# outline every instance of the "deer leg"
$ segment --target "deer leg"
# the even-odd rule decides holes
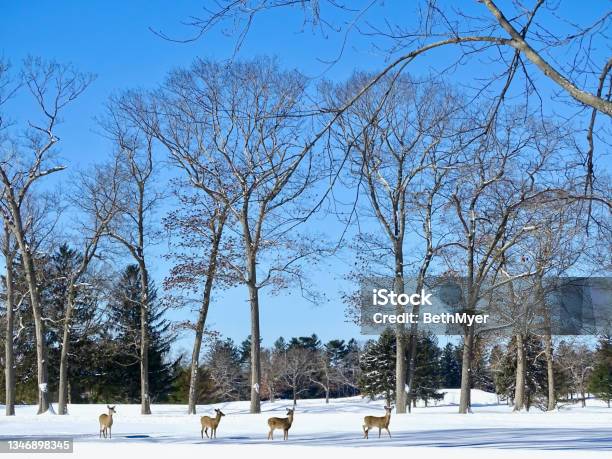
[[[391,436],[390,432],[388,428],[386,428],[387,433],[388,431],[389,438],[391,438]]]
[[[208,432],[208,427],[205,427],[204,429],[205,435],[206,433],[207,438],[210,438]]]
[[[379,426],[379,439],[381,436],[381,430],[382,430]]]
[[[201,437],[203,440],[204,431],[203,427],[201,430]]]
[[[268,440],[274,439],[273,438],[273,431],[272,428],[269,432],[268,436]]]
[[[112,427],[109,427],[109,439],[112,439]]]

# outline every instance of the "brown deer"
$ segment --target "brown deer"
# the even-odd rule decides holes
[[[215,409],[216,415],[214,419],[208,416],[201,416],[201,424],[202,428],[201,433],[202,439],[205,432],[208,438],[215,438],[216,438],[216,434],[217,428],[220,422],[221,417],[226,415],[219,409]],[[208,428],[211,428],[210,437],[208,434]]]
[[[294,409],[287,409],[287,418],[272,417],[268,419],[268,425],[270,429],[268,436],[268,440],[273,440],[273,433],[275,429],[282,429],[284,433],[283,439],[286,440],[288,439],[288,432],[292,425],[293,420],[294,416]]]
[[[379,434],[379,439],[381,436],[381,430],[384,429],[388,432],[390,439],[391,435],[388,427],[390,422],[392,407],[385,406],[384,408],[386,412],[385,416],[380,417],[372,416],[364,416],[364,422],[363,427],[365,439],[369,438],[368,434],[370,429],[378,426]]]
[[[106,439],[108,434],[111,439],[112,435],[111,431],[113,423],[113,414],[116,414],[115,406],[111,406],[107,405],[108,410],[108,414],[102,414],[99,416],[100,430],[100,439],[103,435]]]

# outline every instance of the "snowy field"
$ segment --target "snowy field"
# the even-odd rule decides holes
[[[392,437],[384,436],[379,439],[377,432],[371,431],[369,440],[364,440],[361,428],[363,415],[383,415],[383,401],[370,402],[359,397],[332,400],[328,406],[323,400],[299,400],[288,442],[282,442],[282,431],[276,431],[274,442],[267,441],[267,417],[284,415],[291,401],[264,402],[261,415],[248,415],[248,402],[232,402],[198,407],[198,416],[188,416],[184,405],[153,405],[151,416],[140,416],[138,405],[117,405],[113,428],[113,439],[98,439],[98,415],[106,411],[105,405],[72,405],[68,416],[36,415],[34,406],[19,406],[15,417],[0,416],[0,439],[22,439],[45,436],[69,436],[75,439],[74,454],[61,457],[169,457],[179,459],[177,455],[235,457],[331,457],[337,455],[344,457],[367,457],[397,454],[423,458],[481,458],[516,457],[557,458],[612,457],[612,410],[597,400],[589,400],[588,407],[566,406],[553,413],[544,413],[535,409],[528,413],[514,413],[505,405],[497,405],[495,395],[473,390],[473,414],[457,415],[458,390],[448,390],[445,399],[436,406],[418,407],[412,414],[392,415],[390,426]],[[217,440],[200,439],[199,416],[212,413],[213,408],[221,408],[226,415],[220,422]]]

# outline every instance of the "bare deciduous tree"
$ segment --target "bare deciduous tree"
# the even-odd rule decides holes
[[[386,78],[347,109],[337,122],[337,134],[341,147],[349,153],[351,170],[357,188],[363,188],[370,206],[366,213],[373,216],[383,229],[387,242],[381,242],[383,250],[376,250],[376,256],[390,257],[390,270],[393,274],[393,292],[403,294],[406,284],[405,273],[409,258],[417,261],[417,283],[412,287],[418,292],[423,288],[426,274],[433,257],[443,247],[434,231],[432,221],[440,210],[439,195],[446,175],[455,155],[452,139],[459,127],[455,121],[459,106],[458,98],[440,82],[430,83],[416,81],[404,74],[393,78]],[[417,323],[411,326],[408,343],[404,323],[396,325],[396,411],[404,414],[408,405],[406,387],[412,387],[416,349]],[[349,99],[372,78],[367,75],[356,75],[347,85],[338,88],[336,97],[341,100]],[[412,247],[405,256],[407,235],[411,230],[423,237],[423,247]],[[405,313],[404,306],[397,304],[397,314]],[[419,306],[414,305],[411,312],[418,316]],[[412,221],[417,228],[411,227]]]
[[[248,287],[251,321],[251,413],[260,413],[260,388],[261,384],[259,298],[261,289],[270,286],[275,292],[285,288],[293,281],[306,293],[302,268],[303,262],[322,252],[316,239],[295,235],[295,227],[310,215],[310,209],[302,209],[299,203],[318,177],[319,164],[311,156],[314,141],[304,142],[304,120],[293,115],[300,112],[305,94],[306,79],[296,71],[281,71],[273,60],[260,59],[255,61],[226,65],[197,60],[190,69],[173,72],[153,101],[148,103],[137,96],[126,97],[124,105],[134,118],[144,122],[150,132],[159,138],[168,149],[172,160],[188,173],[189,180],[222,208],[227,208],[236,234],[240,235],[242,260],[231,264],[238,282]],[[159,115],[148,120],[150,114]]]
[[[300,346],[290,346],[279,354],[281,372],[280,379],[285,387],[291,390],[294,407],[297,403],[297,399],[299,395],[307,390],[311,381],[311,377],[315,368],[314,361],[316,355],[314,351]]]
[[[463,310],[469,314],[477,313],[480,301],[492,290],[530,273],[517,273],[491,285],[491,281],[497,269],[501,266],[508,251],[529,233],[538,229],[526,208],[530,203],[555,193],[542,181],[557,147],[558,137],[548,137],[548,127],[540,125],[536,121],[524,118],[517,112],[511,111],[499,120],[491,134],[480,138],[463,151],[462,166],[455,171],[452,183],[453,190],[450,196],[450,205],[454,212],[456,231],[460,235],[455,244],[464,262],[449,262],[449,271],[463,277]],[[465,327],[459,413],[467,413],[470,409],[471,373],[475,327]],[[461,265],[460,274],[455,270]]]
[[[26,200],[32,194],[33,186],[43,178],[65,168],[52,162],[51,156],[59,139],[55,133],[61,112],[84,91],[92,80],[91,76],[80,73],[70,66],[62,65],[52,61],[46,62],[39,59],[29,58],[24,63],[22,73],[23,82],[36,104],[41,116],[41,121],[29,121],[24,141],[16,136],[10,140],[4,139],[2,143],[2,159],[0,163],[1,204],[0,209],[3,219],[7,224],[17,243],[28,287],[36,334],[38,389],[39,396],[38,409],[39,415],[49,410],[47,346],[45,340],[45,326],[42,314],[40,293],[36,275],[35,258],[27,232],[29,222],[25,220],[28,216],[24,214]]]
[[[231,276],[227,275],[227,263],[224,259],[231,256],[231,243],[223,243],[223,234],[229,211],[227,206],[221,206],[204,193],[196,194],[183,192],[182,188],[190,186],[186,184],[177,184],[176,193],[182,208],[172,212],[165,220],[165,225],[170,234],[178,235],[178,242],[174,244],[174,249],[171,256],[176,263],[163,284],[170,290],[199,293],[201,297],[197,318],[192,327],[195,332],[191,361],[188,403],[188,414],[196,414],[199,359],[214,284],[228,285],[232,284]]]
[[[157,32],[162,38],[182,42],[196,40],[221,27],[230,27],[234,32],[236,51],[242,46],[257,16],[285,9],[301,9],[306,23],[324,36],[337,35],[338,45],[335,56],[323,58],[325,62],[338,62],[353,42],[354,35],[361,34],[361,40],[387,57],[387,63],[375,78],[409,67],[419,58],[426,59],[441,49],[449,50],[443,59],[428,62],[436,73],[451,75],[460,67],[470,66],[475,98],[481,98],[483,94],[493,94],[485,109],[493,120],[503,102],[513,95],[518,95],[529,103],[534,102],[541,114],[552,109],[546,100],[557,99],[574,104],[586,132],[583,167],[587,170],[583,181],[584,195],[595,196],[595,171],[598,159],[595,153],[598,143],[605,142],[610,129],[609,118],[612,113],[612,60],[606,48],[612,15],[602,4],[586,11],[583,18],[575,18],[571,2],[548,2],[544,0],[534,0],[528,4],[521,2],[506,2],[502,5],[493,0],[470,1],[461,8],[434,1],[424,0],[400,6],[366,1],[343,4],[333,1],[253,0],[242,2],[224,0],[183,22],[193,32],[184,40]],[[490,129],[490,121],[479,126],[485,131]]]
[[[14,330],[16,306],[15,278],[14,267],[17,248],[8,225],[4,224],[4,233],[1,250],[4,257],[6,269],[3,279],[5,296],[5,318],[6,322],[5,333],[5,403],[7,416],[15,415],[15,372],[14,339]]]
[[[118,195],[121,185],[116,163],[104,166],[99,166],[81,175],[76,184],[76,189],[72,199],[73,203],[83,216],[78,232],[82,239],[82,243],[78,266],[70,273],[67,284],[63,322],[62,341],[60,354],[58,415],[67,415],[68,389],[68,357],[70,350],[70,339],[71,331],[74,326],[72,319],[78,290],[83,288],[82,281],[92,262],[98,255],[98,250],[103,236],[108,232],[108,228],[117,211],[117,204],[120,200]]]
[[[153,148],[153,137],[148,133],[133,125],[117,103],[110,101],[108,117],[104,126],[117,148],[116,159],[119,188],[118,192],[122,199],[117,202],[117,209],[104,234],[126,249],[138,266],[141,278],[140,307],[140,324],[139,357],[141,378],[141,414],[151,414],[150,406],[148,357],[149,339],[148,335],[149,297],[150,281],[146,251],[153,238],[150,218],[162,196],[155,188]]]

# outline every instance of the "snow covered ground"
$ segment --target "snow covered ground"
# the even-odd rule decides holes
[[[597,400],[589,400],[587,408],[568,406],[552,413],[544,413],[535,409],[528,413],[514,413],[505,405],[498,405],[495,395],[473,390],[473,414],[457,415],[458,390],[448,389],[444,400],[435,406],[415,408],[412,414],[392,415],[390,426],[392,438],[372,432],[369,440],[364,440],[361,428],[363,415],[384,415],[382,400],[373,402],[358,397],[332,400],[328,406],[323,400],[299,400],[288,442],[282,442],[282,432],[277,431],[273,442],[266,441],[268,416],[285,416],[285,408],[291,406],[291,401],[264,402],[261,415],[248,414],[248,402],[232,402],[198,407],[198,416],[188,416],[184,405],[153,405],[151,416],[140,416],[138,405],[117,405],[113,428],[113,439],[98,439],[98,415],[106,411],[105,405],[72,405],[68,416],[36,415],[34,406],[19,406],[15,417],[0,417],[0,439],[24,439],[43,436],[67,436],[75,439],[74,457],[160,457],[217,454],[227,457],[330,457],[337,454],[353,457],[368,457],[398,454],[421,458],[458,457],[480,458],[517,457],[557,458],[612,457],[612,410]],[[220,423],[217,440],[200,439],[199,416],[212,413],[213,408],[221,408],[226,415]]]

